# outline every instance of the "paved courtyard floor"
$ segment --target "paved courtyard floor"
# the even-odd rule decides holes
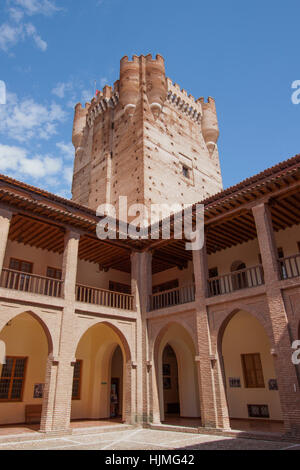
[[[135,428],[117,431],[109,430],[104,432],[99,430],[95,433],[91,432],[88,434],[79,434],[56,438],[37,438],[31,439],[27,434],[27,440],[21,438],[18,442],[0,442],[0,451],[3,450],[168,450],[172,449],[193,450],[300,450],[300,444],[295,443],[227,437],[199,434],[194,434],[182,432],[176,432]]]

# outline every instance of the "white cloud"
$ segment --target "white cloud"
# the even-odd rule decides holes
[[[29,176],[34,179],[47,178],[59,174],[62,170],[62,160],[59,158],[48,156],[37,155],[29,158],[27,149],[21,147],[4,145],[0,144],[0,171],[3,172],[8,173],[16,178],[28,177]]]
[[[71,167],[65,167],[64,170],[64,179],[65,179],[67,183],[71,184],[72,183],[73,173],[73,168]]]
[[[35,27],[32,23],[20,24],[13,25],[5,23],[0,26],[0,49],[6,52],[12,47],[16,45],[17,43],[25,40],[25,38],[32,37],[36,45],[40,50],[45,51],[47,48],[47,44],[40,36],[37,32]]]
[[[68,83],[59,83],[52,89],[52,93],[58,97],[60,98],[64,98],[66,93],[72,90],[73,90],[73,84],[70,82],[66,82]]]
[[[47,50],[47,43],[40,35],[33,24],[24,22],[25,15],[30,16],[40,14],[49,16],[58,11],[62,10],[62,8],[57,7],[53,0],[8,0],[8,5],[10,5],[7,10],[9,17],[9,19],[0,25],[0,49],[6,52],[20,42],[26,40],[24,39],[32,38],[36,46],[43,52]]]
[[[17,44],[20,40],[23,40],[24,36],[24,31],[23,26],[12,26],[7,23],[3,23],[0,27],[0,48],[4,51],[9,51],[7,50]]]
[[[35,26],[32,24],[30,23],[25,25],[25,28],[27,35],[32,37],[36,45],[40,50],[45,51],[46,51],[47,47],[47,43],[43,40],[37,32]]]
[[[23,18],[24,17],[24,13],[22,10],[13,7],[9,9],[9,14],[12,20],[16,22],[20,22]]]
[[[59,149],[61,152],[62,156],[66,158],[67,159],[73,159],[74,157],[74,148],[72,143],[70,142],[71,143],[58,142],[56,145]]]
[[[42,14],[48,16],[60,10],[56,5],[54,1],[48,0],[14,0],[14,3],[18,6],[24,9],[24,12],[29,15]]]
[[[2,114],[0,122],[0,133],[3,133],[5,136],[20,142],[25,142],[34,138],[49,139],[52,135],[56,134],[58,125],[65,120],[67,115],[60,105],[53,103],[50,105],[46,105],[35,102],[32,98],[26,98],[20,101],[15,94],[7,93],[7,105],[2,107]]]

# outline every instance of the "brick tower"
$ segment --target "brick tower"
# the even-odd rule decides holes
[[[75,149],[75,158],[72,190],[73,200],[94,209],[103,203],[109,203],[118,207],[119,196],[128,196],[128,204],[143,203],[148,207],[152,204],[165,203],[191,204],[199,201],[208,196],[216,193],[222,189],[222,184],[217,143],[219,133],[214,99],[209,97],[206,103],[203,98],[195,99],[165,76],[164,58],[158,54],[154,60],[150,54],[146,56],[134,56],[130,62],[126,56],[120,60],[120,77],[113,87],[105,86],[101,93],[83,108],[80,103],[76,105],[75,110],[73,133],[73,142]]]

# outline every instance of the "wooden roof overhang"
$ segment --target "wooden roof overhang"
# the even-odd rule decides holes
[[[15,241],[62,254],[64,245],[64,236],[66,228],[73,228],[81,233],[79,252],[80,259],[96,263],[105,270],[114,268],[126,272],[130,272],[130,256],[133,251],[151,250],[153,254],[153,274],[176,266],[182,270],[192,258],[192,252],[185,250],[185,240],[174,240],[174,216],[171,217],[171,239],[162,240],[162,221],[158,226],[158,240],[147,239],[137,240],[128,239],[98,240],[96,233],[96,227],[101,218],[96,216],[95,211],[47,192],[19,182],[0,174],[0,205],[13,211],[14,215],[10,227],[9,238]],[[273,167],[201,202],[205,207],[204,216],[207,248],[209,255],[256,238],[256,230],[251,208],[257,204],[266,202],[270,205],[274,229],[277,231],[300,223],[300,154]],[[196,205],[193,205],[193,222],[196,220]]]

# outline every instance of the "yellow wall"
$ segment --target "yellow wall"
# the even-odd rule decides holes
[[[0,402],[0,424],[12,424],[25,422],[25,404],[42,404],[42,399],[33,399],[34,384],[45,382],[46,363],[48,352],[48,345],[45,333],[41,325],[29,314],[24,313],[13,319],[10,326],[4,327],[0,334],[0,340],[4,341],[6,345],[6,356],[17,356],[28,357],[24,388],[23,398],[23,402],[12,402],[10,403]]]
[[[80,359],[83,361],[82,366],[81,399],[72,401],[72,410],[71,419],[82,419],[86,418],[90,419],[109,418],[110,414],[110,398],[111,368],[113,354],[117,345],[120,345],[124,357],[124,352],[118,336],[109,326],[102,324],[98,324],[87,331],[81,339],[78,346],[76,354],[76,359]]]
[[[247,404],[267,404],[269,408],[270,419],[281,420],[282,418],[278,391],[270,391],[268,388],[268,380],[276,378],[273,358],[270,353],[270,346],[269,341],[264,329],[255,317],[244,311],[240,311],[231,319],[224,332],[222,347],[222,351],[226,377],[226,386],[229,410],[229,414],[231,418],[248,418],[248,413]],[[260,353],[264,378],[265,388],[245,388],[241,358],[241,354],[246,354],[248,353]],[[239,377],[241,380],[241,388],[229,388],[229,377]]]
[[[159,346],[158,355],[157,374],[160,408],[161,420],[164,420],[164,406],[162,370],[163,356],[163,352],[166,344],[169,344],[173,349],[176,355],[178,366],[179,398],[180,404],[180,415],[183,417],[200,417],[200,412],[199,393],[196,367],[195,360],[195,352],[193,342],[190,336],[186,330],[178,324],[171,324],[163,337]]]

